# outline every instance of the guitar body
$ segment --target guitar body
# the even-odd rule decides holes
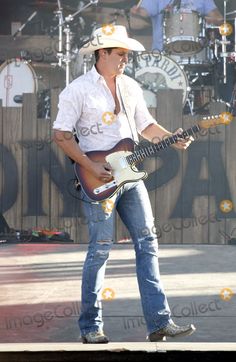
[[[134,151],[135,144],[132,139],[126,138],[117,143],[115,147],[106,151],[95,151],[87,152],[86,154],[93,162],[108,162],[112,168],[112,178],[108,182],[104,182],[97,178],[92,174],[77,163],[75,163],[75,172],[83,190],[88,197],[95,201],[101,202],[111,197],[126,183],[138,181],[147,177],[147,171],[139,171],[133,166],[128,164],[125,157],[133,153]]]

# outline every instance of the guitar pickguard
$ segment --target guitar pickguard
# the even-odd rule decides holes
[[[119,151],[110,154],[106,156],[106,161],[111,165],[112,169],[112,173],[117,185],[124,184],[122,183],[129,182],[134,182],[147,177],[147,172],[145,171],[139,171],[133,166],[129,165],[126,159],[127,156],[132,154],[132,152],[126,151]]]

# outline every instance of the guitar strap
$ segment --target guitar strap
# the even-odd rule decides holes
[[[124,77],[120,76],[118,81],[117,84],[117,85],[119,92],[122,105],[123,108],[126,115],[134,142],[137,143],[139,142],[139,139],[136,127],[135,121],[130,108],[131,106],[129,100],[129,96],[127,91]]]

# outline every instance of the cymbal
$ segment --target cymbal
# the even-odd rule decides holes
[[[46,1],[40,0],[36,0],[36,1],[29,4],[29,6],[35,7],[38,10],[42,10],[49,11],[47,10],[54,11],[58,10],[58,5],[56,0],[54,3]],[[67,5],[63,5],[62,8],[62,10],[64,10],[67,12],[73,13],[77,10]]]

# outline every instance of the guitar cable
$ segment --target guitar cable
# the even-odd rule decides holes
[[[69,194],[69,195],[78,200],[89,204],[99,204],[99,202],[95,201],[88,201],[83,198],[81,198],[77,196],[71,192],[71,188],[70,184],[73,183],[73,189],[76,189],[78,193],[79,192],[82,190],[79,180],[77,178],[73,178],[68,181],[66,187]]]

